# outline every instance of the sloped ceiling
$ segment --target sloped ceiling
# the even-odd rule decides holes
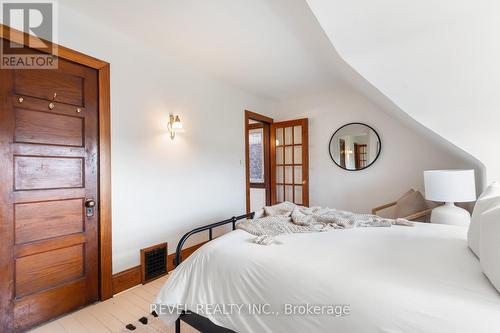
[[[483,162],[487,169],[489,181],[500,180],[500,153],[498,147],[500,140],[500,93],[500,42],[500,2],[492,0],[430,0],[410,1],[388,0],[307,0],[317,19],[343,59],[365,79],[379,90],[412,118]]]
[[[327,91],[336,85],[339,79],[339,73],[330,54],[331,45],[305,1],[301,0],[188,0],[125,1],[121,0],[64,0],[59,3],[72,8],[90,16],[111,27],[127,34],[151,46],[160,53],[172,55],[214,76],[251,93],[274,100],[279,100]]]
[[[274,102],[279,102],[330,91],[345,83],[354,87],[410,128],[443,148],[455,153],[481,167],[481,163],[468,153],[483,159],[490,148],[480,148],[475,131],[485,131],[479,140],[490,141],[499,139],[493,131],[497,124],[488,117],[500,99],[494,97],[498,85],[486,85],[483,79],[490,73],[483,67],[477,68],[468,64],[492,64],[484,53],[471,49],[482,45],[483,39],[473,39],[486,27],[477,22],[488,7],[485,0],[478,0],[480,10],[471,11],[477,2],[462,0],[426,0],[410,2],[395,0],[217,0],[152,0],[148,1],[100,0],[60,0],[60,6],[67,6],[137,40],[137,46],[146,45],[160,54],[168,54],[231,85]],[[472,21],[471,34],[462,35],[462,28],[467,29]],[[471,110],[490,122],[471,116]],[[493,80],[500,80],[499,74]]]

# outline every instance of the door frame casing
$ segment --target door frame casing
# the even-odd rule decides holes
[[[262,122],[268,124],[269,126],[274,123],[273,119],[257,113],[245,109],[244,115],[245,141],[245,167],[246,189],[246,209],[247,213],[250,213],[250,178],[249,145],[249,131],[250,127],[249,124],[249,120],[252,120]],[[269,169],[267,173],[269,179],[271,175],[270,170],[270,155],[267,159],[266,169]],[[270,185],[271,181],[270,178],[267,185],[266,183],[266,191],[270,192]],[[266,197],[271,194],[270,193],[266,193]]]
[[[99,256],[99,299],[103,301],[113,296],[112,287],[112,227],[111,204],[111,139],[110,106],[110,64],[106,62],[45,40],[44,42],[51,45],[53,49],[57,49],[57,57],[88,67],[92,68],[98,71],[98,109],[99,142],[98,146],[99,152],[99,176],[98,180],[99,194],[99,244],[98,248]],[[14,42],[23,45],[36,45],[38,38],[0,23],[0,38]],[[33,48],[44,53],[44,49]],[[4,324],[0,318],[0,328]]]

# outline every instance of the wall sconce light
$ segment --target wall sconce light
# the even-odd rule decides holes
[[[176,133],[184,132],[183,131],[183,125],[178,115],[174,116],[175,115],[170,115],[169,117],[169,121],[167,125],[167,128],[170,134],[170,138],[173,140],[175,137]]]

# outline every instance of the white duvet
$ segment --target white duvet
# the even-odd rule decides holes
[[[233,231],[206,244],[187,259],[173,272],[155,301],[166,306],[183,306],[208,318],[214,323],[238,332],[328,332],[349,333],[400,332],[459,332],[500,332],[500,296],[482,273],[477,259],[467,247],[465,228],[445,225],[416,223],[415,227],[367,228],[338,230],[322,233],[280,235],[276,238],[279,243],[263,247],[252,242],[253,236],[241,230]],[[168,323],[173,323],[178,315],[162,311],[161,317]],[[313,306],[321,307],[318,314],[300,314],[302,310],[311,311]],[[289,315],[292,306],[297,312]]]

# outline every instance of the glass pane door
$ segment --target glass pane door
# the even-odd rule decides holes
[[[273,204],[287,201],[300,205],[308,206],[308,146],[307,148],[308,124],[307,119],[296,120],[278,123],[274,123],[271,130],[272,158],[272,200]]]

